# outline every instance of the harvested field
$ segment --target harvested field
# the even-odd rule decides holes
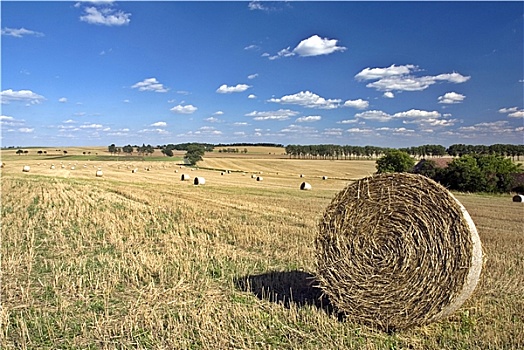
[[[524,347],[524,222],[521,203],[513,203],[510,195],[498,196],[456,194],[475,222],[483,245],[485,261],[480,281],[472,296],[452,315],[436,323],[388,334],[348,320],[335,313],[312,281],[315,271],[314,241],[321,216],[335,194],[345,187],[350,179],[363,177],[374,171],[374,162],[241,159],[206,158],[199,166],[220,170],[197,169],[190,175],[205,177],[206,186],[194,186],[192,181],[181,181],[177,162],[119,161],[76,162],[74,171],[64,157],[65,169],[54,159],[55,169],[50,169],[51,162],[43,157],[2,156],[2,241],[1,254],[2,280],[0,320],[0,342],[2,349],[64,348],[135,349],[233,349],[386,349],[401,348],[424,349],[514,349]],[[299,191],[302,172],[312,187],[312,191]],[[251,178],[251,171],[263,171],[262,183]],[[24,164],[31,165],[31,173],[21,172]],[[99,166],[104,177],[94,176]],[[220,175],[226,169],[234,170],[229,174]]]

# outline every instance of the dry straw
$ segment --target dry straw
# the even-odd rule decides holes
[[[465,208],[449,191],[432,180],[420,175],[396,173],[372,176],[353,183],[337,194],[325,211],[316,240],[317,278],[321,288],[335,306],[352,320],[388,331],[426,324],[451,315],[471,295],[479,279],[482,266],[482,247],[476,228]]]
[[[519,195],[515,195],[512,200],[514,201],[512,202],[524,202],[524,195],[518,194]]]
[[[310,184],[307,182],[302,182],[300,186],[300,190],[311,190],[312,188],[311,184]]]

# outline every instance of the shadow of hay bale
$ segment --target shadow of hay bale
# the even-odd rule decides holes
[[[316,285],[316,281],[315,276],[309,273],[301,271],[286,271],[284,272],[274,271],[257,275],[249,275],[235,280],[235,285],[239,290],[253,293],[257,298],[280,304],[287,308],[294,304],[299,307],[309,306],[314,306],[324,311],[329,314],[337,314],[340,320],[343,315],[337,313],[328,299]]]

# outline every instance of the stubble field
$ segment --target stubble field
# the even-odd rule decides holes
[[[2,194],[0,345],[6,349],[116,349],[457,349],[516,349],[524,346],[524,205],[510,201],[512,197],[457,194],[477,225],[485,254],[484,269],[478,286],[471,298],[452,316],[439,322],[405,331],[388,334],[353,323],[336,314],[314,284],[314,239],[320,217],[333,196],[352,180],[374,173],[374,161],[289,160],[280,155],[225,157],[214,154],[198,164],[201,168],[193,171],[172,161],[149,160],[121,157],[102,161],[73,154],[63,158],[31,155],[19,156],[3,151]],[[206,178],[206,184],[200,187],[179,179],[182,173]],[[299,191],[302,180],[312,184],[312,191]],[[22,173],[23,165],[31,165],[30,173]],[[103,177],[94,177],[98,168],[102,169]],[[253,174],[263,177],[262,182],[252,178]]]

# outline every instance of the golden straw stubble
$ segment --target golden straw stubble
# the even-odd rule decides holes
[[[326,210],[320,223],[316,243],[317,278],[320,287],[334,306],[352,320],[386,330],[403,329],[436,321],[453,313],[472,293],[479,279],[482,265],[482,249],[476,228],[467,211],[447,189],[430,179],[420,175],[401,173],[373,175],[350,184],[336,195]]]

